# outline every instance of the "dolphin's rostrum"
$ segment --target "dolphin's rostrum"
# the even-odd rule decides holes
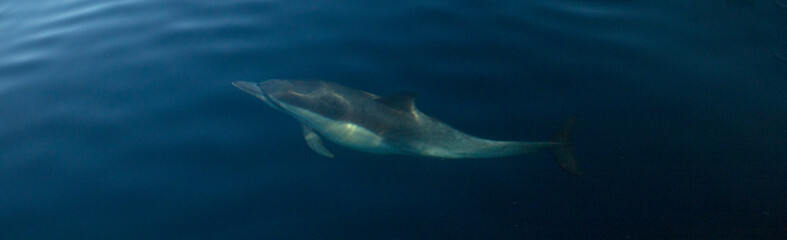
[[[572,152],[571,131],[575,117],[569,119],[550,141],[534,142],[498,141],[483,139],[466,134],[420,112],[414,105],[415,93],[403,92],[384,97],[332,83],[323,81],[279,80],[269,80],[258,83],[239,81],[233,82],[234,86],[262,100],[271,107],[291,115],[301,123],[305,139],[309,147],[323,156],[330,157],[335,156],[325,148],[320,137],[324,137],[333,142],[346,147],[372,153],[385,154],[401,154],[443,158],[487,158],[508,156],[534,152],[543,149],[549,150],[561,167],[570,174],[581,175]]]

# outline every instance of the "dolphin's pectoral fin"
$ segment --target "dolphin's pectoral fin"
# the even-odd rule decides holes
[[[315,133],[313,129],[307,126],[302,124],[303,133],[308,146],[313,150],[318,153],[329,158],[333,158],[335,156],[325,148],[321,140],[320,136]]]

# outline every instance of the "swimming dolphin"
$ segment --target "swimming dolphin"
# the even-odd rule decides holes
[[[550,141],[534,142],[498,141],[483,139],[466,134],[419,111],[414,105],[415,93],[403,92],[384,97],[332,83],[323,81],[279,80],[266,80],[258,83],[239,81],[231,83],[236,87],[264,101],[268,106],[288,114],[300,122],[307,145],[316,152],[327,157],[335,156],[324,147],[320,136],[340,145],[362,151],[380,154],[400,154],[444,158],[487,158],[508,156],[529,153],[544,149],[549,150],[563,170],[573,175],[581,174],[574,157],[571,139],[571,131],[575,117],[570,118]]]

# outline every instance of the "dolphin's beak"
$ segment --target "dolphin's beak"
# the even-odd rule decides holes
[[[236,82],[232,82],[232,85],[250,94],[259,97],[263,95],[262,91],[257,84],[257,83],[241,81],[234,81]]]
[[[280,107],[276,106],[277,104],[270,101],[269,96],[266,98],[267,94],[259,87],[258,83],[249,82],[241,81],[232,82],[232,85],[260,99],[264,102],[271,107],[275,109],[280,109]]]

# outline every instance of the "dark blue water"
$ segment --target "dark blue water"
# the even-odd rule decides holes
[[[734,238],[775,239],[787,237],[787,0],[740,1],[295,1],[9,0],[0,3],[0,239],[463,239]],[[373,155],[327,144],[337,158],[324,158],[306,147],[298,123],[229,85],[233,80],[260,81],[273,78],[321,79],[383,95],[405,90],[421,93],[416,105],[423,111],[469,133],[486,138],[510,140],[545,140],[571,115],[579,116],[574,135],[576,156],[587,175],[575,178],[561,171],[547,153],[494,159],[443,160],[390,155]]]

